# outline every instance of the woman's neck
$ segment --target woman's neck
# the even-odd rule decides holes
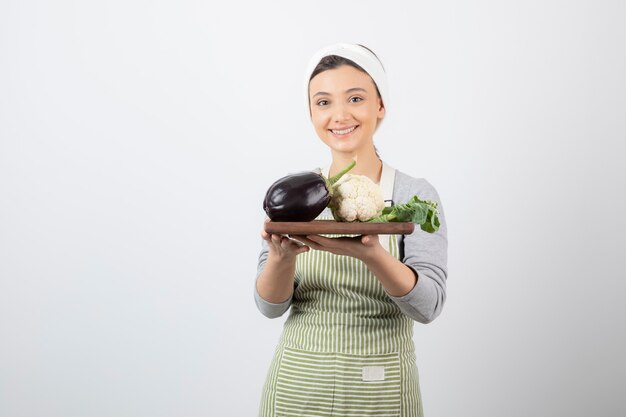
[[[380,182],[382,171],[382,162],[376,154],[373,148],[371,152],[363,152],[355,154],[341,153],[337,153],[333,152],[332,161],[329,172],[329,177],[331,177],[339,172],[351,163],[352,160],[356,158],[358,163],[348,172],[351,174],[360,175],[364,175],[368,177],[376,183]]]

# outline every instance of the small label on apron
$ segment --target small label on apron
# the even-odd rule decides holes
[[[384,380],[385,368],[384,366],[365,366],[363,368],[362,377],[363,381],[380,381]]]

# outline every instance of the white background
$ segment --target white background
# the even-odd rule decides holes
[[[449,229],[448,300],[441,316],[430,325],[415,324],[417,359],[426,416],[623,416],[626,412],[623,390],[626,373],[625,222],[626,58],[625,1],[425,1],[384,4],[379,1],[243,2],[109,0],[105,2],[2,0],[0,7],[0,415],[4,417],[256,416],[263,382],[286,315],[271,321],[257,312],[252,293],[264,213],[260,206],[268,185],[285,174],[325,165],[330,155],[305,116],[302,80],[307,59],[320,47],[339,41],[361,43],[372,49],[384,63],[391,84],[387,118],[374,140],[384,160],[410,175],[428,179],[440,193]]]

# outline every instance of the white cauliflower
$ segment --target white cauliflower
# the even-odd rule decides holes
[[[343,221],[347,222],[358,221],[367,221],[381,214],[385,204],[380,187],[368,177],[363,175],[344,174],[333,186],[333,195],[329,205],[336,221]]]

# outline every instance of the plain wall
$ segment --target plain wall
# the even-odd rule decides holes
[[[21,0],[0,2],[0,416],[6,417],[256,416],[262,385],[285,318],[267,319],[256,308],[252,294],[264,214],[260,205],[268,185],[285,174],[327,165],[330,155],[306,118],[303,85],[305,64],[316,49],[337,41],[365,44],[381,57],[391,88],[386,120],[374,139],[384,161],[412,176],[426,178],[438,189],[449,227],[448,298],[442,315],[429,325],[415,324],[416,359],[427,417],[625,416],[623,388],[626,371],[625,279],[626,99],[626,3],[622,1],[473,1],[401,2],[357,1],[273,2],[125,1],[90,2]]]

